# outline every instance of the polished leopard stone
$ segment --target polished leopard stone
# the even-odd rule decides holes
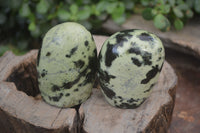
[[[58,25],[49,30],[45,36],[43,40],[42,46],[40,50],[39,49],[37,64],[38,78],[39,88],[42,96],[45,101],[50,104],[60,107],[71,107],[79,104],[83,102],[90,96],[94,81],[95,77],[97,55],[95,43],[92,36],[89,31],[87,31],[82,25],[75,23],[71,22],[67,22]]]
[[[116,33],[106,40],[103,45],[98,58],[99,62],[98,71],[98,76],[100,80],[101,89],[107,101],[112,105],[121,108],[135,108],[139,106],[147,99],[151,92],[153,87],[157,81],[164,61],[165,55],[164,48],[160,39],[155,35],[146,31],[142,30],[136,30],[127,30]]]

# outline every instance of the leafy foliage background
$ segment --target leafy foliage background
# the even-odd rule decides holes
[[[149,20],[153,20],[155,27],[162,31],[166,31],[170,30],[170,27],[174,27],[177,30],[181,30],[184,26],[188,19],[192,18],[195,14],[193,13],[200,14],[200,0],[122,0],[124,1],[116,0],[63,0],[65,1],[56,0],[0,0],[0,41],[6,41],[8,45],[0,45],[0,55],[5,51],[9,49],[13,49],[17,53],[22,53],[19,51],[24,51],[30,48],[34,48],[38,47],[38,42],[41,42],[41,39],[48,30],[55,25],[63,22],[70,21],[74,21],[80,23],[85,26],[88,30],[92,31],[96,31],[101,28],[102,24],[108,19],[112,19],[116,24],[122,24],[131,14],[136,13],[140,13],[144,19]]]

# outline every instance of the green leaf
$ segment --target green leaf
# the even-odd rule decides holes
[[[29,31],[34,31],[36,28],[36,26],[34,22],[31,22],[28,27]]]
[[[99,1],[101,2],[97,3],[96,10],[99,10],[97,11],[101,12],[105,11],[107,7],[109,4],[107,1]]]
[[[77,16],[79,20],[85,20],[89,18],[91,13],[90,10],[86,9],[83,9],[85,10],[80,10],[82,11],[78,12]]]
[[[70,13],[63,9],[59,9],[57,13],[57,15],[59,19],[59,20],[63,21],[67,21],[70,17],[71,16]]]
[[[107,6],[106,10],[109,14],[113,14],[111,13],[114,12],[118,5],[119,4],[115,2],[113,3],[109,3]]]
[[[125,9],[125,5],[124,4],[120,2],[117,6],[113,11],[111,15],[114,20],[121,17],[124,13]]]
[[[194,4],[194,0],[186,0],[186,4],[191,8],[192,8]]]
[[[36,29],[31,31],[31,35],[35,38],[39,37],[41,34],[40,30],[38,26],[37,26],[34,28]]]
[[[124,0],[125,6],[126,9],[129,10],[133,10],[134,6],[134,1],[130,0]]]
[[[143,6],[148,6],[149,4],[149,0],[142,0],[140,1]]]
[[[186,4],[184,3],[177,6],[177,8],[181,10],[185,11],[189,9],[189,6]]]
[[[41,14],[45,14],[48,10],[50,6],[47,0],[39,0],[41,1],[37,4],[36,9],[36,11]]]
[[[29,7],[28,3],[24,3],[20,9],[20,10],[19,12],[20,16],[24,17],[28,17],[31,13],[31,11]]]
[[[176,29],[177,30],[181,30],[182,29],[184,25],[182,21],[180,19],[176,19],[174,22],[174,26]]]
[[[170,11],[171,6],[169,4],[165,4],[167,5],[164,5],[163,13],[166,14],[168,14]]]
[[[172,6],[176,5],[175,4],[175,0],[168,0],[169,4]]]
[[[192,18],[193,16],[193,11],[189,9],[188,9],[185,14],[186,14],[187,19],[188,18]]]
[[[151,13],[153,17],[157,15],[158,13],[159,12],[155,9],[152,9]]]
[[[124,23],[126,19],[125,15],[120,15],[122,16],[116,17],[113,19],[115,23],[120,24]]]
[[[200,0],[195,0],[194,8],[197,13],[200,13]]]
[[[152,8],[147,8],[143,10],[142,15],[144,19],[148,20],[152,20],[153,18],[152,12]]]
[[[179,8],[175,7],[174,9],[173,7],[173,11],[174,13],[178,18],[182,18],[184,16],[182,12]]]
[[[154,21],[154,26],[162,31],[168,31],[170,28],[170,23],[168,19],[164,16],[161,14],[159,14],[155,16]]]
[[[72,4],[69,9],[70,9],[70,11],[73,15],[77,14],[78,10],[78,6],[76,4]]]

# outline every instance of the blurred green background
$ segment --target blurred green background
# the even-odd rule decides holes
[[[6,50],[12,50],[15,54],[20,55],[25,53],[29,50],[35,48],[39,48],[41,43],[42,38],[49,29],[57,24],[68,21],[74,21],[79,23],[83,25],[94,34],[108,34],[101,31],[101,27],[103,23],[107,21],[108,19],[112,19],[116,24],[123,24],[130,15],[134,14],[138,14],[142,15],[144,19],[149,20],[153,20],[155,27],[164,32],[170,30],[170,29],[181,30],[187,22],[187,21],[195,16],[200,14],[200,0],[122,0],[124,1],[116,0],[66,0],[62,1],[58,0],[5,0],[7,1],[0,0],[0,57]]]

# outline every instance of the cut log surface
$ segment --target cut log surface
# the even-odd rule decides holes
[[[37,82],[36,60],[37,56],[37,50],[33,50],[23,56],[16,56],[10,52],[5,53],[0,59],[0,132],[5,133],[69,133],[85,132],[90,133],[117,133],[152,132],[161,133],[166,132],[171,120],[174,105],[175,95],[175,87],[177,79],[173,70],[167,62],[165,62],[158,82],[154,87],[153,91],[149,98],[139,107],[135,109],[121,109],[113,107],[106,102],[100,90],[101,89],[94,88],[91,96],[85,103],[81,104],[79,110],[72,108],[58,108],[45,103],[41,98]],[[94,36],[98,53],[104,41],[108,37],[98,36]],[[98,84],[97,88],[99,88]]]
[[[0,58],[0,131],[3,133],[14,133],[12,132],[21,133],[46,133],[77,132],[77,115],[75,109],[69,108],[64,109],[51,106],[45,103],[42,99],[37,97],[36,95],[39,94],[39,90],[37,84],[36,60],[37,54],[37,50],[34,50],[23,56],[16,56],[9,52],[5,53],[3,57]]]

